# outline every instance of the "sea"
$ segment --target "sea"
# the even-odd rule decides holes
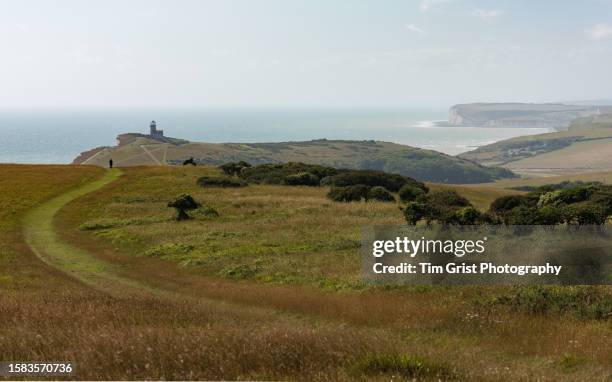
[[[202,142],[221,143],[244,143],[300,141],[316,139],[371,140],[386,141],[434,150],[453,155],[472,150],[480,146],[517,136],[546,133],[549,129],[537,128],[505,128],[449,127],[440,126],[440,121],[447,121],[447,111],[431,109],[406,109],[74,109],[22,109],[0,110],[0,163],[59,164],[71,163],[79,153],[100,146],[111,146],[115,144],[117,135],[126,132],[147,133],[151,120],[157,121],[158,129],[164,130],[166,136]]]

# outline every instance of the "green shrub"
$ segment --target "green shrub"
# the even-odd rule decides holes
[[[469,201],[464,197],[458,194],[458,192],[452,189],[444,189],[440,190],[434,191],[428,194],[427,199],[429,202],[435,206],[446,207],[466,207],[471,205]]]
[[[190,158],[185,160],[184,159],[183,164],[182,162],[183,166],[190,165],[195,166],[197,165],[193,157]]]
[[[188,211],[195,210],[201,205],[193,199],[193,197],[187,194],[182,194],[173,200],[168,203],[168,207],[175,208],[177,212],[176,220],[179,221],[191,219],[191,216],[189,216]]]
[[[566,189],[559,191],[559,199],[562,203],[569,204],[576,203],[588,200],[593,194],[597,188],[597,186],[590,185],[582,186],[577,186],[572,188]]]
[[[300,172],[300,173],[289,175],[285,177],[284,182],[286,185],[295,186],[301,185],[308,186],[319,186],[319,178],[316,176],[308,172]]]
[[[425,185],[410,178],[397,174],[386,173],[381,171],[363,170],[343,170],[338,174],[333,176],[325,180],[326,185],[330,185],[338,187],[346,187],[354,185],[365,185],[371,187],[380,186],[392,192],[398,192],[403,185],[410,184],[420,189],[427,190]]]
[[[418,187],[413,184],[406,184],[402,186],[398,193],[399,198],[404,202],[408,202],[415,201],[418,197],[422,196],[426,193],[422,188]]]
[[[216,177],[204,176],[197,179],[197,184],[202,187],[214,187],[233,188],[244,187],[248,185],[247,182],[240,179],[236,179],[227,177]]]
[[[538,214],[538,224],[545,225],[554,225],[561,224],[564,220],[564,216],[563,209],[561,208],[549,205],[547,205],[539,209]]]
[[[450,189],[443,189],[441,190],[433,191],[426,195],[423,202],[427,205],[425,218],[426,218],[428,222],[437,221],[442,224],[457,224],[457,210],[466,207],[472,207],[469,201],[454,190]]]
[[[319,179],[337,174],[339,170],[334,168],[317,165],[306,164],[297,162],[287,162],[289,163],[269,164],[265,164],[243,169],[239,175],[243,179],[251,183],[276,184],[286,184],[286,177],[303,173],[310,173],[317,178],[317,185]]]
[[[428,205],[424,203],[416,202],[408,202],[406,206],[402,209],[406,221],[408,225],[415,225],[421,220],[425,218],[428,214]]]
[[[506,212],[504,219],[504,223],[508,225],[535,225],[539,224],[539,215],[537,209],[532,208],[525,206],[520,206]]]
[[[449,224],[464,225],[476,225],[482,221],[482,214],[478,210],[471,206],[465,206],[457,209],[453,211],[452,215],[449,220]]]
[[[369,187],[362,185],[353,185],[355,186],[341,187],[332,187],[327,195],[327,197],[334,201],[339,202],[347,202],[360,201],[363,199],[368,200]]]
[[[507,216],[514,208],[521,207],[531,208],[537,205],[540,198],[539,196],[515,195],[509,195],[498,198],[494,201],[492,203],[489,209],[491,216],[501,222],[508,224],[507,220]]]
[[[590,202],[585,202],[568,205],[565,209],[565,221],[570,224],[587,225],[603,225],[607,219],[607,215],[604,207]]]
[[[377,187],[372,187],[369,191],[367,196],[369,200],[374,200],[384,202],[395,202],[395,197],[387,190],[383,187],[375,186]]]

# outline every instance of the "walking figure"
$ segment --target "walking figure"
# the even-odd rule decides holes
[[[113,162],[112,157],[109,161],[109,168],[112,169],[113,167]]]

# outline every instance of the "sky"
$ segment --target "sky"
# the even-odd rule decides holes
[[[612,99],[612,0],[217,0],[42,0],[0,0],[0,108],[71,107],[194,107],[198,108],[267,107],[444,107],[463,102],[545,102],[602,99]]]

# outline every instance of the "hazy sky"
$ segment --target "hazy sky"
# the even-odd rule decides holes
[[[0,0],[0,107],[75,106],[181,106],[194,107],[271,106],[331,107],[370,106],[447,106],[454,103],[480,101],[545,101],[612,98],[612,0],[192,0],[155,1],[151,0],[92,1],[78,0]]]

